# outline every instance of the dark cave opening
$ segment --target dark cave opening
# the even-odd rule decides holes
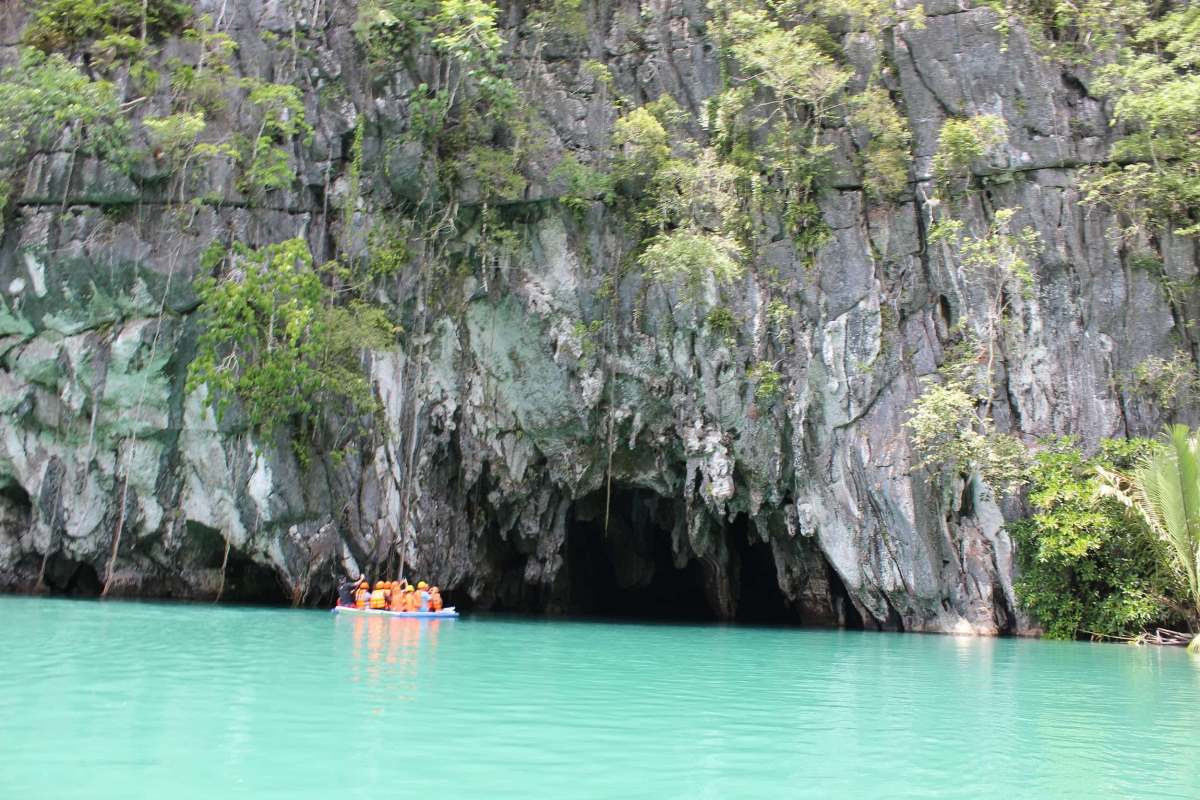
[[[219,568],[224,560],[224,551],[225,541],[220,531],[192,520],[186,520],[186,535],[180,554],[181,560],[190,565],[200,568]]]
[[[605,498],[601,492],[578,500],[567,517],[567,565],[570,589],[566,612],[573,615],[680,621],[715,621],[727,619],[753,624],[785,625],[806,623],[805,614],[788,601],[780,587],[774,552],[769,542],[763,542],[747,514],[740,514],[724,525],[718,533],[728,551],[728,574],[714,574],[712,566],[692,557],[680,568],[673,554],[672,533],[684,511],[678,502],[645,489],[617,485],[613,490],[607,532],[605,528]],[[718,583],[727,579],[733,607],[722,613]]]
[[[702,564],[694,559],[677,569],[672,553],[671,538],[676,511],[674,502],[648,490],[632,487],[614,487],[605,530],[605,494],[597,493],[577,501],[567,519],[567,567],[570,590],[566,611],[571,615],[682,621],[714,621],[719,617],[707,598]]]
[[[74,560],[60,554],[56,553],[46,559],[43,582],[52,594],[76,597],[98,597],[102,589],[102,583],[96,570],[92,565]]]
[[[226,559],[226,539],[220,531],[192,520],[188,520],[186,544],[181,556],[187,564],[200,569],[221,570],[224,563],[224,581],[221,592],[221,601],[257,604],[279,604],[287,599],[277,574],[273,568],[256,562],[248,555],[231,546]]]
[[[285,598],[282,585],[275,570],[268,566],[256,562],[249,556],[242,553],[235,547],[231,547],[225,568],[223,589],[221,597],[222,601],[256,604],[278,604]]]
[[[564,610],[568,615],[660,621],[705,622],[727,620],[750,624],[862,628],[864,623],[837,574],[815,543],[802,545],[788,557],[789,582],[798,589],[797,597],[790,599],[781,588],[781,577],[772,543],[765,541],[748,515],[740,514],[724,524],[717,533],[727,555],[727,572],[717,575],[711,565],[693,557],[678,568],[672,549],[672,534],[684,509],[679,502],[638,487],[614,486],[606,531],[604,493],[599,492],[577,500],[567,515],[566,562],[568,589]],[[720,595],[731,608],[722,610]]]
[[[770,545],[758,538],[746,514],[739,514],[727,530],[726,541],[731,549],[736,572],[737,621],[760,624],[793,624],[799,621],[779,587],[775,558]]]
[[[32,506],[30,495],[20,484],[10,481],[0,486],[0,502],[3,502],[19,515],[27,520],[31,514]]]

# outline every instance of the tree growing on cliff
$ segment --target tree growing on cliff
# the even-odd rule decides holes
[[[342,304],[323,283],[305,241],[296,238],[255,250],[239,243],[230,248],[212,247],[206,264],[217,276],[198,281],[202,329],[188,376],[189,391],[206,385],[209,399],[219,420],[235,399],[251,428],[267,436],[290,422],[310,431],[323,411],[337,407],[369,412],[373,399],[360,357],[364,349],[384,349],[392,345],[396,330],[381,309],[354,299]]]
[[[507,39],[500,25],[500,8],[489,0],[365,0],[359,6],[354,30],[374,70],[381,73],[402,68],[414,86],[406,96],[409,113],[408,139],[423,145],[434,166],[439,185],[428,187],[429,194],[456,197],[468,187],[485,204],[520,199],[526,184],[521,165],[537,142],[534,105],[526,102],[506,60]],[[453,199],[443,207],[455,208]]]
[[[965,118],[950,118],[944,122],[939,133],[937,149],[932,161],[932,171],[939,192],[951,194],[965,190],[970,184],[970,169],[973,164],[982,160],[997,150],[1007,140],[1007,126],[1003,118],[988,113]]]
[[[120,37],[144,39],[180,30],[193,13],[191,4],[177,0],[40,0],[35,5],[32,16],[22,36],[24,42],[47,53],[70,52],[83,48],[102,50],[106,44]]]
[[[922,378],[921,394],[910,403],[905,424],[917,460],[913,467],[938,473],[967,474],[976,471],[987,484],[1005,493],[1013,493],[1024,483],[1026,475],[1027,450],[1017,437],[996,430],[994,422],[987,411],[992,389],[991,382],[981,380],[980,363],[985,357],[979,340],[961,325],[956,331],[946,358],[936,374]]]
[[[651,281],[680,286],[686,299],[694,305],[700,301],[707,286],[727,284],[743,277],[745,248],[741,239],[739,183],[747,177],[742,171],[722,159],[716,150],[683,135],[679,125],[683,113],[669,97],[634,110],[616,121],[613,137],[616,158],[614,177],[625,196],[622,209],[643,241],[637,262]]]
[[[1139,234],[1156,234],[1168,228],[1181,235],[1196,235],[1200,230],[1200,156],[1195,145],[1200,128],[1200,7],[1185,3],[1156,19],[1151,19],[1151,7],[1136,3],[1119,3],[1127,13],[1114,21],[1113,29],[1126,35],[1109,40],[1124,43],[1112,52],[1113,61],[1100,68],[1091,91],[1112,97],[1112,123],[1127,131],[1113,145],[1110,162],[1088,169],[1081,184],[1087,204],[1104,204],[1124,217],[1120,232],[1127,240]]]
[[[130,127],[123,114],[116,87],[108,81],[91,79],[59,54],[47,56],[33,49],[25,49],[17,67],[0,70],[0,212],[4,208],[10,190],[13,173],[26,165],[28,157],[57,148],[72,155],[89,154],[102,158],[119,170],[127,165]]]
[[[924,379],[921,394],[910,404],[907,425],[920,469],[948,468],[962,474],[976,469],[988,484],[1005,492],[1013,492],[1025,481],[1026,449],[1017,437],[996,430],[991,411],[996,365],[1003,343],[1015,327],[1018,303],[1029,297],[1035,284],[1030,259],[1040,252],[1040,239],[1030,227],[1012,230],[1017,207],[997,211],[987,230],[980,236],[964,236],[962,222],[952,219],[940,220],[930,232],[930,243],[944,245],[947,263],[954,267],[967,296],[974,296],[981,313],[975,318],[962,318],[955,327],[942,365],[936,375]]]

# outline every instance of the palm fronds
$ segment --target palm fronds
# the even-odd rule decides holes
[[[1167,446],[1159,449],[1149,456],[1129,474],[1098,468],[1099,494],[1117,500],[1138,514],[1153,533],[1168,545],[1174,564],[1185,580],[1192,604],[1193,621],[1200,621],[1200,432],[1193,434],[1186,425],[1174,425],[1167,429]],[[1193,649],[1200,649],[1199,637],[1192,645]]]

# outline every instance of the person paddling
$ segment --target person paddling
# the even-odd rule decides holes
[[[366,579],[361,576],[355,580],[351,580],[347,575],[339,584],[337,588],[337,594],[338,596],[337,605],[344,607],[352,607],[355,603],[354,597],[356,588]]]

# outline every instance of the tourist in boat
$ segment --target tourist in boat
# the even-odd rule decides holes
[[[416,599],[414,587],[410,584],[405,588],[402,606],[402,611],[409,612],[416,611],[417,609]]]
[[[443,602],[438,586],[434,586],[429,589],[429,603],[428,607],[430,612],[440,612],[443,608]]]
[[[419,581],[417,585],[415,611],[425,612],[429,610],[430,593],[427,590],[429,585],[424,581]]]
[[[364,577],[360,581],[355,591],[354,598],[354,607],[358,609],[366,609],[369,604],[371,593],[369,584]]]
[[[337,588],[337,596],[338,594],[337,606],[350,607],[355,606],[355,593],[360,584],[365,583],[365,577],[363,576],[353,580],[347,576],[339,584]]]
[[[404,591],[403,582],[397,581],[392,583],[392,589],[389,600],[389,610],[395,612],[403,611],[403,605]]]
[[[389,585],[383,581],[378,581],[375,585],[374,591],[371,594],[369,604],[371,609],[376,610],[384,610],[388,608],[390,596],[390,592]]]

